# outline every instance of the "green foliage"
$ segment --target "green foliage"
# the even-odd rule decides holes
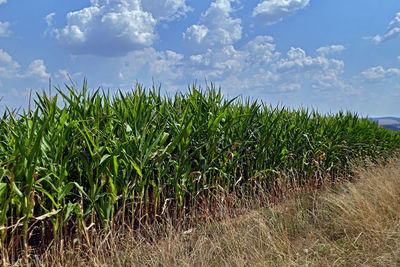
[[[225,99],[219,90],[212,85],[204,90],[192,86],[186,94],[178,93],[173,96],[162,97],[158,87],[147,91],[139,85],[132,91],[111,96],[106,92],[98,91],[88,92],[86,80],[81,91],[73,87],[66,87],[66,93],[58,88],[58,95],[52,98],[44,93],[36,95],[36,110],[18,115],[6,110],[0,122],[0,229],[2,240],[3,256],[11,251],[4,248],[12,246],[17,251],[19,246],[27,246],[30,232],[38,221],[50,222],[53,238],[64,238],[74,231],[87,239],[87,230],[92,223],[99,230],[107,229],[116,222],[133,228],[143,221],[156,219],[163,215],[169,202],[169,211],[180,217],[200,198],[212,198],[212,190],[222,190],[227,193],[237,190],[243,192],[252,190],[256,182],[266,190],[273,188],[277,180],[292,179],[284,181],[303,185],[311,179],[324,179],[349,174],[352,160],[388,158],[400,148],[400,134],[379,127],[374,121],[349,113],[342,112],[332,115],[322,115],[314,111],[276,108],[251,100]]]

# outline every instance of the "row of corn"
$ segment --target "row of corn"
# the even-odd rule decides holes
[[[278,182],[304,184],[311,179],[334,179],[350,173],[353,160],[383,159],[393,155],[400,148],[400,134],[381,128],[374,121],[346,112],[323,115],[313,110],[292,110],[287,108],[273,107],[260,102],[239,98],[227,99],[212,84],[204,89],[195,86],[189,87],[187,93],[177,93],[172,96],[160,94],[160,88],[153,87],[149,91],[138,85],[130,92],[111,95],[102,90],[90,91],[84,81],[83,89],[79,90],[73,86],[68,86],[53,96],[43,93],[35,95],[35,109],[19,112],[5,111],[0,122],[0,214],[1,258],[9,258],[20,252],[28,253],[29,248],[42,246],[47,241],[71,236],[88,241],[90,231],[106,230],[118,224],[134,228],[147,220],[155,220],[165,215],[184,216],[200,199],[211,201],[215,191],[230,193],[239,190],[242,194],[252,191],[257,184],[258,190],[271,190]]]

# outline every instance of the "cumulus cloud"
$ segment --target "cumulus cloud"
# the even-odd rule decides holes
[[[173,84],[186,84],[188,80],[201,80],[205,79],[215,81],[225,81],[234,79],[240,76],[240,81],[235,83],[235,87],[257,83],[259,86],[266,85],[267,81],[276,79],[276,75],[267,70],[270,64],[279,57],[279,53],[275,52],[275,45],[271,36],[259,36],[249,42],[240,49],[235,49],[233,45],[228,45],[215,49],[208,48],[204,53],[184,55],[171,51],[157,51],[153,48],[146,48],[140,51],[134,51],[130,53],[124,59],[123,66],[119,74],[119,79],[130,79],[135,78],[136,73],[145,73],[149,76],[162,80],[166,80]],[[254,75],[258,76],[253,79]]]
[[[12,58],[7,52],[0,48],[0,62],[3,63],[8,63],[6,64],[14,63],[11,65],[14,65],[15,64]]]
[[[266,62],[271,60],[266,58],[265,51],[272,54],[270,50],[258,50],[260,53],[260,60],[258,65],[251,63],[251,59],[258,58],[253,54],[245,49],[240,50],[236,50],[232,45],[223,47],[217,51],[210,49],[201,54],[185,55],[170,51],[157,51],[153,48],[146,48],[140,51],[134,51],[130,53],[124,58],[124,62],[119,75],[120,79],[132,80],[139,73],[146,73],[147,77],[152,77],[169,82],[169,84],[186,84],[188,80],[201,80],[205,79],[215,81],[220,81],[225,80],[233,75],[248,76],[252,76],[254,68],[258,70],[261,66],[263,56],[265,60],[263,66],[266,67]]]
[[[69,73],[69,71],[65,69],[59,69],[57,73],[55,73],[54,77],[57,79],[61,79],[67,81],[69,81],[71,79],[81,79],[83,76],[84,75],[80,72],[72,73],[74,74]]]
[[[123,60],[123,65],[118,75],[121,80],[125,79],[129,81],[136,77],[137,73],[145,73],[148,77],[146,78],[154,78],[165,81],[166,85],[170,85],[185,80],[184,72],[185,68],[184,63],[184,55],[169,50],[165,51],[158,51],[153,48],[143,48],[145,49],[130,52]]]
[[[215,49],[209,48],[202,53],[196,53],[184,55],[171,51],[157,51],[153,48],[146,48],[140,51],[131,52],[124,60],[126,61],[119,74],[120,80],[136,78],[137,73],[146,73],[147,78],[152,77],[165,81],[169,84],[178,84],[183,85],[189,80],[201,80],[205,79],[219,83],[231,90],[251,89],[260,92],[266,90],[273,93],[291,93],[301,90],[313,90],[327,93],[329,89],[340,90],[344,93],[351,90],[351,86],[343,82],[340,76],[344,69],[344,62],[327,56],[332,52],[341,50],[335,47],[328,49],[321,49],[321,53],[314,57],[310,56],[301,48],[292,48],[283,56],[275,50],[276,46],[272,37],[268,36],[259,36],[238,48],[233,45],[225,45]]]
[[[326,46],[318,48],[316,51],[319,55],[323,56],[340,52],[346,49],[345,48],[343,45],[329,45],[331,46]]]
[[[150,13],[142,10],[139,0],[113,0],[109,1],[103,0],[91,0],[91,6],[78,11],[67,13],[67,24],[64,28],[55,30],[56,36],[59,41],[74,54],[90,54],[108,56],[118,56],[123,55],[130,51],[141,48],[151,46],[156,36],[154,30],[156,21]]]
[[[78,11],[70,12],[66,15],[67,22],[65,27],[57,29],[52,28],[52,21],[54,13],[49,14],[45,19],[50,29],[46,29],[46,33],[50,32],[54,33],[59,42],[74,54],[87,54],[107,56],[122,56],[131,51],[140,50],[146,47],[151,47],[157,36],[155,27],[159,21],[170,21],[183,15],[191,9],[185,4],[185,0],[90,0],[91,5]]]
[[[10,23],[8,22],[1,22],[0,20],[0,37],[5,37],[9,35],[10,33],[9,29],[8,29],[10,25]]]
[[[253,40],[249,41],[245,47],[245,51],[246,51],[248,55],[246,59],[247,62],[252,65],[264,66],[268,64],[277,59],[280,55],[280,53],[275,51],[276,46],[272,37],[270,36],[258,36]]]
[[[300,90],[313,90],[327,93],[329,88],[334,91],[341,90],[343,94],[352,89],[350,85],[344,83],[340,76],[343,72],[344,62],[327,56],[328,52],[323,53],[314,57],[310,56],[301,48],[291,48],[284,57],[275,50],[275,44],[273,38],[269,36],[258,36],[239,48],[229,45],[222,46],[218,49],[209,48],[202,53],[184,55],[169,51],[157,51],[153,48],[147,48],[140,51],[131,52],[126,60],[130,64],[125,64],[118,76],[122,79],[132,80],[139,73],[146,73],[149,77],[153,77],[167,82],[167,84],[184,85],[189,80],[201,80],[205,79],[219,83],[231,90],[242,90],[251,88],[253,92],[266,90],[273,93],[281,93],[290,94]],[[330,50],[340,50],[334,48]]]
[[[22,70],[20,64],[11,57],[7,52],[0,48],[0,79],[12,79],[16,78],[25,79],[33,79],[38,81],[42,81],[49,78],[50,74],[46,72],[46,67],[44,61],[41,59],[37,59],[32,61],[25,70]]]
[[[0,48],[0,78],[12,78],[16,74],[18,69],[20,66],[7,52]]]
[[[31,62],[28,67],[25,74],[23,76],[40,80],[45,80],[49,78],[50,78],[50,74],[46,72],[46,67],[43,60],[42,59],[38,59]]]
[[[281,92],[287,92],[296,91],[300,89],[302,88],[300,87],[302,87],[300,83],[284,83],[280,85],[279,88]]]
[[[54,25],[53,24],[53,22],[54,16],[57,14],[53,12],[45,16],[45,20],[47,25],[50,26]]]
[[[231,14],[235,11],[231,4],[233,0],[216,0],[210,4],[209,8],[201,16],[198,23],[190,26],[183,35],[186,45],[186,61],[189,77],[198,78],[218,79],[229,73],[234,73],[243,69],[243,63],[245,60],[246,54],[242,51],[237,50],[233,44],[242,38],[242,32],[241,19],[232,17]]]
[[[400,75],[400,69],[396,68],[390,68],[386,70],[381,66],[378,66],[367,69],[360,74],[364,81],[367,82],[383,82],[395,77],[399,77]]]
[[[258,19],[262,22],[268,25],[271,25],[283,20],[283,18],[299,10],[305,8],[309,4],[309,0],[264,0],[258,4],[253,10],[252,16]]]
[[[377,35],[371,39],[376,43],[379,43],[384,42],[397,37],[400,35],[400,12],[398,12],[395,17],[389,24],[388,28],[385,34],[381,35]]]
[[[189,80],[200,80],[205,79],[219,82],[232,88],[252,88],[256,90],[267,90],[278,93],[288,93],[306,88],[314,88],[318,89],[333,88],[342,89],[346,87],[340,78],[344,68],[344,62],[330,57],[331,54],[345,50],[344,45],[333,45],[319,48],[315,57],[308,56],[302,48],[291,48],[284,57],[276,49],[276,45],[272,36],[257,36],[246,43],[240,42],[242,38],[242,20],[234,17],[234,0],[214,0],[201,16],[198,22],[188,27],[183,34],[185,45],[184,55],[171,51],[158,51],[151,47],[130,52],[123,60],[124,62],[118,74],[121,81],[136,78],[138,73],[144,73],[148,76],[167,81],[171,84],[184,84]],[[278,21],[281,17],[309,4],[309,1],[280,1],[274,0],[270,3],[274,4],[276,9],[290,10],[273,19]],[[263,1],[264,5],[268,6],[267,1]]]
[[[321,68],[324,69],[328,69],[331,65],[335,65],[335,69],[341,69],[343,66],[343,62],[336,60],[331,60],[321,56],[315,57],[307,56],[305,51],[303,49],[291,47],[287,54],[287,58],[279,60],[276,65],[277,70],[280,71],[285,72],[302,69],[302,70],[317,69]]]
[[[343,87],[343,85],[338,76],[343,73],[344,66],[344,62],[340,60],[328,58],[324,56],[319,56],[315,57],[307,56],[305,51],[300,48],[295,48],[291,47],[287,53],[287,57],[279,60],[273,66],[274,69],[280,76],[290,80],[293,82],[297,81],[298,82],[309,80],[313,88]]]
[[[195,25],[197,24],[190,26],[183,35],[184,38],[193,43],[200,44],[201,44],[203,40],[206,36],[208,34],[209,30],[205,25]]]
[[[204,53],[190,56],[188,64],[191,74],[194,78],[220,79],[227,75],[239,72],[245,69],[245,65],[244,65],[246,54],[242,51],[237,50],[231,45],[227,46],[223,46],[220,50],[216,51],[209,49]]]
[[[241,20],[238,18],[232,18],[230,14],[234,11],[231,5],[232,0],[216,0],[214,3],[213,1],[208,9],[201,17],[199,24],[195,24],[189,27],[183,35],[183,37],[187,42],[192,52],[205,52],[209,49],[217,49],[221,47],[228,46],[241,39],[242,31]]]
[[[193,10],[185,4],[186,0],[143,0],[142,3],[142,7],[144,11],[150,12],[155,19],[160,20],[172,20],[184,15],[189,11]]]
[[[170,79],[175,80],[179,80],[184,77],[183,72],[183,61],[184,56],[181,54],[172,51],[168,50],[164,52],[154,52],[155,57],[154,60],[150,61],[148,66],[151,71],[151,74],[155,77],[159,77],[167,75]]]
[[[210,79],[221,79],[226,78],[232,75],[251,76],[262,73],[264,82],[266,77],[273,78],[274,75],[270,75],[266,69],[268,69],[270,64],[278,59],[281,54],[275,51],[276,46],[272,37],[268,36],[258,36],[252,40],[251,40],[240,49],[236,49],[233,45],[228,45],[222,46],[218,49],[208,48],[206,52],[199,54],[194,54],[189,57],[188,68],[194,77],[195,78],[201,78],[206,77]]]

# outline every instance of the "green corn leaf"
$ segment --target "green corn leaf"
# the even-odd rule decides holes
[[[6,188],[7,189],[8,184],[6,183],[0,183],[0,200],[3,201],[3,198],[5,194],[7,192]]]
[[[15,192],[19,198],[20,196],[21,200],[24,196],[23,193],[19,190],[16,184],[14,182],[13,187],[14,194]]]
[[[143,175],[141,169],[139,167],[134,161],[130,160],[131,164],[137,172],[140,177],[143,178]]]
[[[105,155],[101,158],[99,166],[100,164],[101,166],[104,162],[108,161],[109,158],[111,158],[111,155],[107,154]]]

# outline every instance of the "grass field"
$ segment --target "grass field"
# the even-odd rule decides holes
[[[0,248],[2,262],[12,262],[21,258],[27,263],[33,256],[43,254],[50,243],[91,247],[99,236],[105,240],[110,234],[154,227],[161,233],[170,225],[185,225],[187,218],[218,217],[220,203],[225,203],[230,209],[262,196],[269,201],[278,200],[299,188],[317,188],[353,177],[353,163],[381,162],[398,153],[400,146],[400,134],[380,127],[374,121],[346,112],[324,115],[312,110],[280,108],[247,99],[225,99],[213,85],[204,89],[194,86],[190,87],[187,93],[178,93],[173,96],[161,96],[159,88],[145,89],[139,85],[130,92],[111,95],[107,92],[88,90],[85,82],[81,91],[72,86],[57,91],[57,95],[37,94],[28,110],[17,113],[6,110],[0,122]]]

